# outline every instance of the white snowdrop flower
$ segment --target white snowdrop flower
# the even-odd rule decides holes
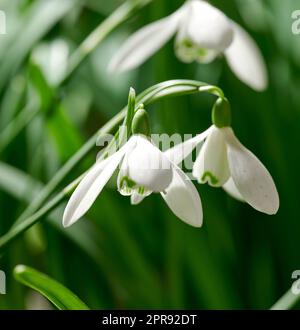
[[[279,206],[279,198],[276,187],[270,174],[261,162],[257,159],[255,155],[242,145],[236,137],[231,127],[225,127],[219,128],[213,125],[205,132],[193,138],[166,151],[165,154],[168,158],[174,160],[178,165],[194,149],[197,144],[204,143],[197,157],[193,167],[193,176],[201,183],[207,183],[214,187],[223,187],[225,191],[238,200],[245,201],[258,211],[271,215],[277,213]]]
[[[176,34],[175,48],[175,52],[178,58],[184,62],[188,62],[197,61],[201,63],[208,63],[214,60],[219,55],[224,54],[230,67],[239,79],[254,89],[259,91],[263,90],[267,87],[268,81],[266,66],[260,51],[255,42],[247,32],[240,26],[232,21],[219,10],[203,0],[189,0],[181,7],[171,15],[159,20],[144,27],[129,37],[112,59],[109,65],[109,71],[120,72],[135,68],[141,64],[158,50],[170,39]]]
[[[140,135],[133,135],[126,144],[115,153],[106,159],[97,162],[88,172],[79,184],[72,195],[66,207],[63,217],[63,225],[67,227],[73,224],[86,213],[118,167],[120,168],[118,176],[118,189],[121,194],[127,196],[131,196],[131,204],[137,204],[153,192],[160,193],[163,198],[169,207],[178,218],[191,225],[197,227],[201,227],[203,218],[201,201],[197,190],[193,184],[180,168],[166,157],[163,153],[146,138]]]

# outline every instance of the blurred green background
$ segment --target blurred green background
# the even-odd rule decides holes
[[[113,181],[103,192],[85,218],[69,229],[63,229],[61,223],[63,208],[58,209],[11,244],[0,256],[0,268],[7,274],[7,295],[0,295],[0,309],[46,308],[47,304],[13,279],[12,272],[16,264],[27,264],[49,275],[73,291],[92,308],[141,308],[266,309],[271,307],[292,284],[291,273],[300,268],[299,174],[300,82],[300,35],[292,35],[292,10],[300,9],[300,0],[216,0],[211,2],[248,30],[260,47],[267,63],[270,81],[268,91],[261,93],[254,92],[238,80],[229,69],[222,58],[208,65],[184,64],[175,59],[172,41],[138,69],[124,74],[107,74],[106,68],[110,58],[129,34],[146,24],[171,13],[182,4],[182,0],[155,0],[117,29],[86,59],[59,90],[58,98],[49,111],[44,111],[50,95],[40,74],[44,74],[48,84],[53,87],[64,73],[65,63],[69,55],[93,29],[124,1],[113,0],[59,1],[1,0],[0,9],[5,11],[7,19],[7,34],[0,37],[0,235],[6,233],[20,214],[58,170],[84,143],[95,132],[126,105],[129,86],[134,87],[139,92],[161,81],[172,79],[195,79],[218,85],[224,90],[232,105],[234,130],[242,143],[255,153],[270,171],[277,185],[281,200],[279,214],[271,217],[257,212],[248,205],[234,201],[220,189],[197,185],[203,202],[204,214],[204,226],[200,229],[189,227],[173,216],[159,196],[153,195],[140,205],[133,207],[128,200],[117,193]],[[210,125],[210,109],[214,98],[201,94],[164,100],[149,107],[154,133],[199,133]],[[92,153],[71,172],[60,188],[74,179],[93,163],[98,150],[95,146]],[[28,124],[6,145],[5,129],[20,115],[24,123],[28,118]]]

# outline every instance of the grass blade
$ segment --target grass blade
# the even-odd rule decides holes
[[[14,270],[14,275],[15,279],[24,285],[29,287],[39,292],[55,305],[58,309],[63,310],[87,310],[89,309],[86,304],[81,301],[75,294],[61,284],[42,273],[34,269],[27,266],[21,265],[17,265]]]

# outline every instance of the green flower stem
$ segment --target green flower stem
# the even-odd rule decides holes
[[[0,136],[0,155],[3,151],[18,134],[21,131],[25,128],[38,113],[39,109],[37,105],[31,102],[26,105],[25,106],[15,118],[12,122],[11,122],[1,131]]]
[[[223,92],[219,87],[215,86],[201,86],[199,89],[199,91],[203,92],[207,92],[219,97],[223,99],[225,96]]]
[[[76,152],[63,167],[59,170],[49,183],[44,187],[37,197],[25,210],[15,222],[13,228],[20,224],[24,220],[39,209],[42,204],[46,201],[68,174],[92,149],[94,147],[99,136],[107,134],[112,132],[116,126],[120,124],[122,120],[124,120],[126,112],[126,107],[117,115],[88,140],[83,147]],[[170,90],[172,87],[173,81],[170,81],[153,86],[149,88],[139,95],[136,99],[136,103],[139,104],[144,102],[144,99],[154,102],[155,100],[160,98],[159,93],[164,90],[168,88]],[[113,147],[116,139],[115,138],[110,144],[108,148],[109,153],[109,147]],[[195,92],[197,92],[194,87],[188,85],[187,87]],[[103,153],[103,157],[107,155],[107,153]],[[0,247],[1,245],[1,237],[0,239]],[[178,81],[181,82],[182,86],[183,85],[182,81]]]
[[[294,307],[300,300],[300,294],[296,294],[298,295],[292,293],[291,289],[289,289],[271,308],[271,310],[288,310]]]
[[[61,85],[66,82],[71,75],[80,64],[91,52],[95,50],[102,41],[114,30],[124,22],[135,14],[139,10],[154,0],[128,0],[120,6],[106,19],[93,31],[90,34],[81,44],[75,51],[71,56],[69,61],[67,70],[65,75],[60,82],[60,86]]]
[[[63,200],[66,196],[64,192],[65,191],[63,191],[58,194],[43,207],[41,208],[35,213],[27,218],[27,219],[11,229],[8,233],[2,236],[0,240],[1,241],[0,245],[4,247],[21,233],[24,232],[46,215],[48,214],[58,206]]]
[[[40,206],[48,199],[63,180],[78,163],[92,150],[95,145],[99,135],[106,134],[113,132],[116,128],[124,119],[127,111],[127,107],[114,117],[85,143],[82,148],[78,150],[75,154],[56,174],[53,178],[43,189],[39,194],[39,196],[23,213],[16,222],[14,226],[5,234],[0,239],[0,250],[2,250],[17,237],[43,218],[59,205],[62,201],[72,193],[80,181],[81,177],[75,180],[52,199],[43,207]],[[162,98],[202,92],[210,92],[211,89],[202,90],[198,89],[202,86],[207,86],[213,89],[214,87],[198,81],[188,80],[171,80],[153,86],[149,88],[136,97],[136,103],[137,107],[142,103],[146,106]]]
[[[37,198],[30,204],[16,221],[13,227],[15,227],[31,214],[35,212],[50,196],[55,190],[61,182],[65,179],[68,174],[92,149],[95,145],[96,141],[99,136],[107,134],[112,132],[120,123],[124,117],[125,112],[122,111],[112,119],[95,134],[65,163],[55,175],[52,179],[40,192]]]
[[[87,57],[90,54],[94,51],[109,34],[124,22],[134,15],[136,12],[154,0],[128,0],[120,6],[95,29],[87,37],[79,46],[70,57],[68,62],[67,69],[64,75],[57,85],[56,90],[51,101],[49,102],[48,109],[52,108],[56,98],[59,98],[59,88],[65,84],[74,72]],[[0,135],[0,154],[11,142],[35,117],[40,112],[37,107],[33,107],[30,101],[21,112],[7,127]],[[30,112],[26,111],[29,107],[33,108]]]

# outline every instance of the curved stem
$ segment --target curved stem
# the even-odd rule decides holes
[[[17,237],[33,225],[43,218],[57,206],[67,197],[73,192],[80,180],[80,177],[75,180],[39,210],[38,210],[41,206],[50,196],[71,170],[91,151],[100,135],[104,135],[112,132],[125,118],[127,107],[126,107],[114,117],[85,143],[83,147],[77,151],[73,157],[58,171],[54,177],[44,188],[40,193],[38,198],[26,209],[16,222],[14,226],[4,235],[0,239],[0,251],[4,248]],[[201,92],[209,92],[216,87],[198,81],[188,80],[171,80],[152,86],[136,97],[136,106],[142,103],[146,106],[162,98]],[[204,86],[210,87],[204,91],[199,89]]]

